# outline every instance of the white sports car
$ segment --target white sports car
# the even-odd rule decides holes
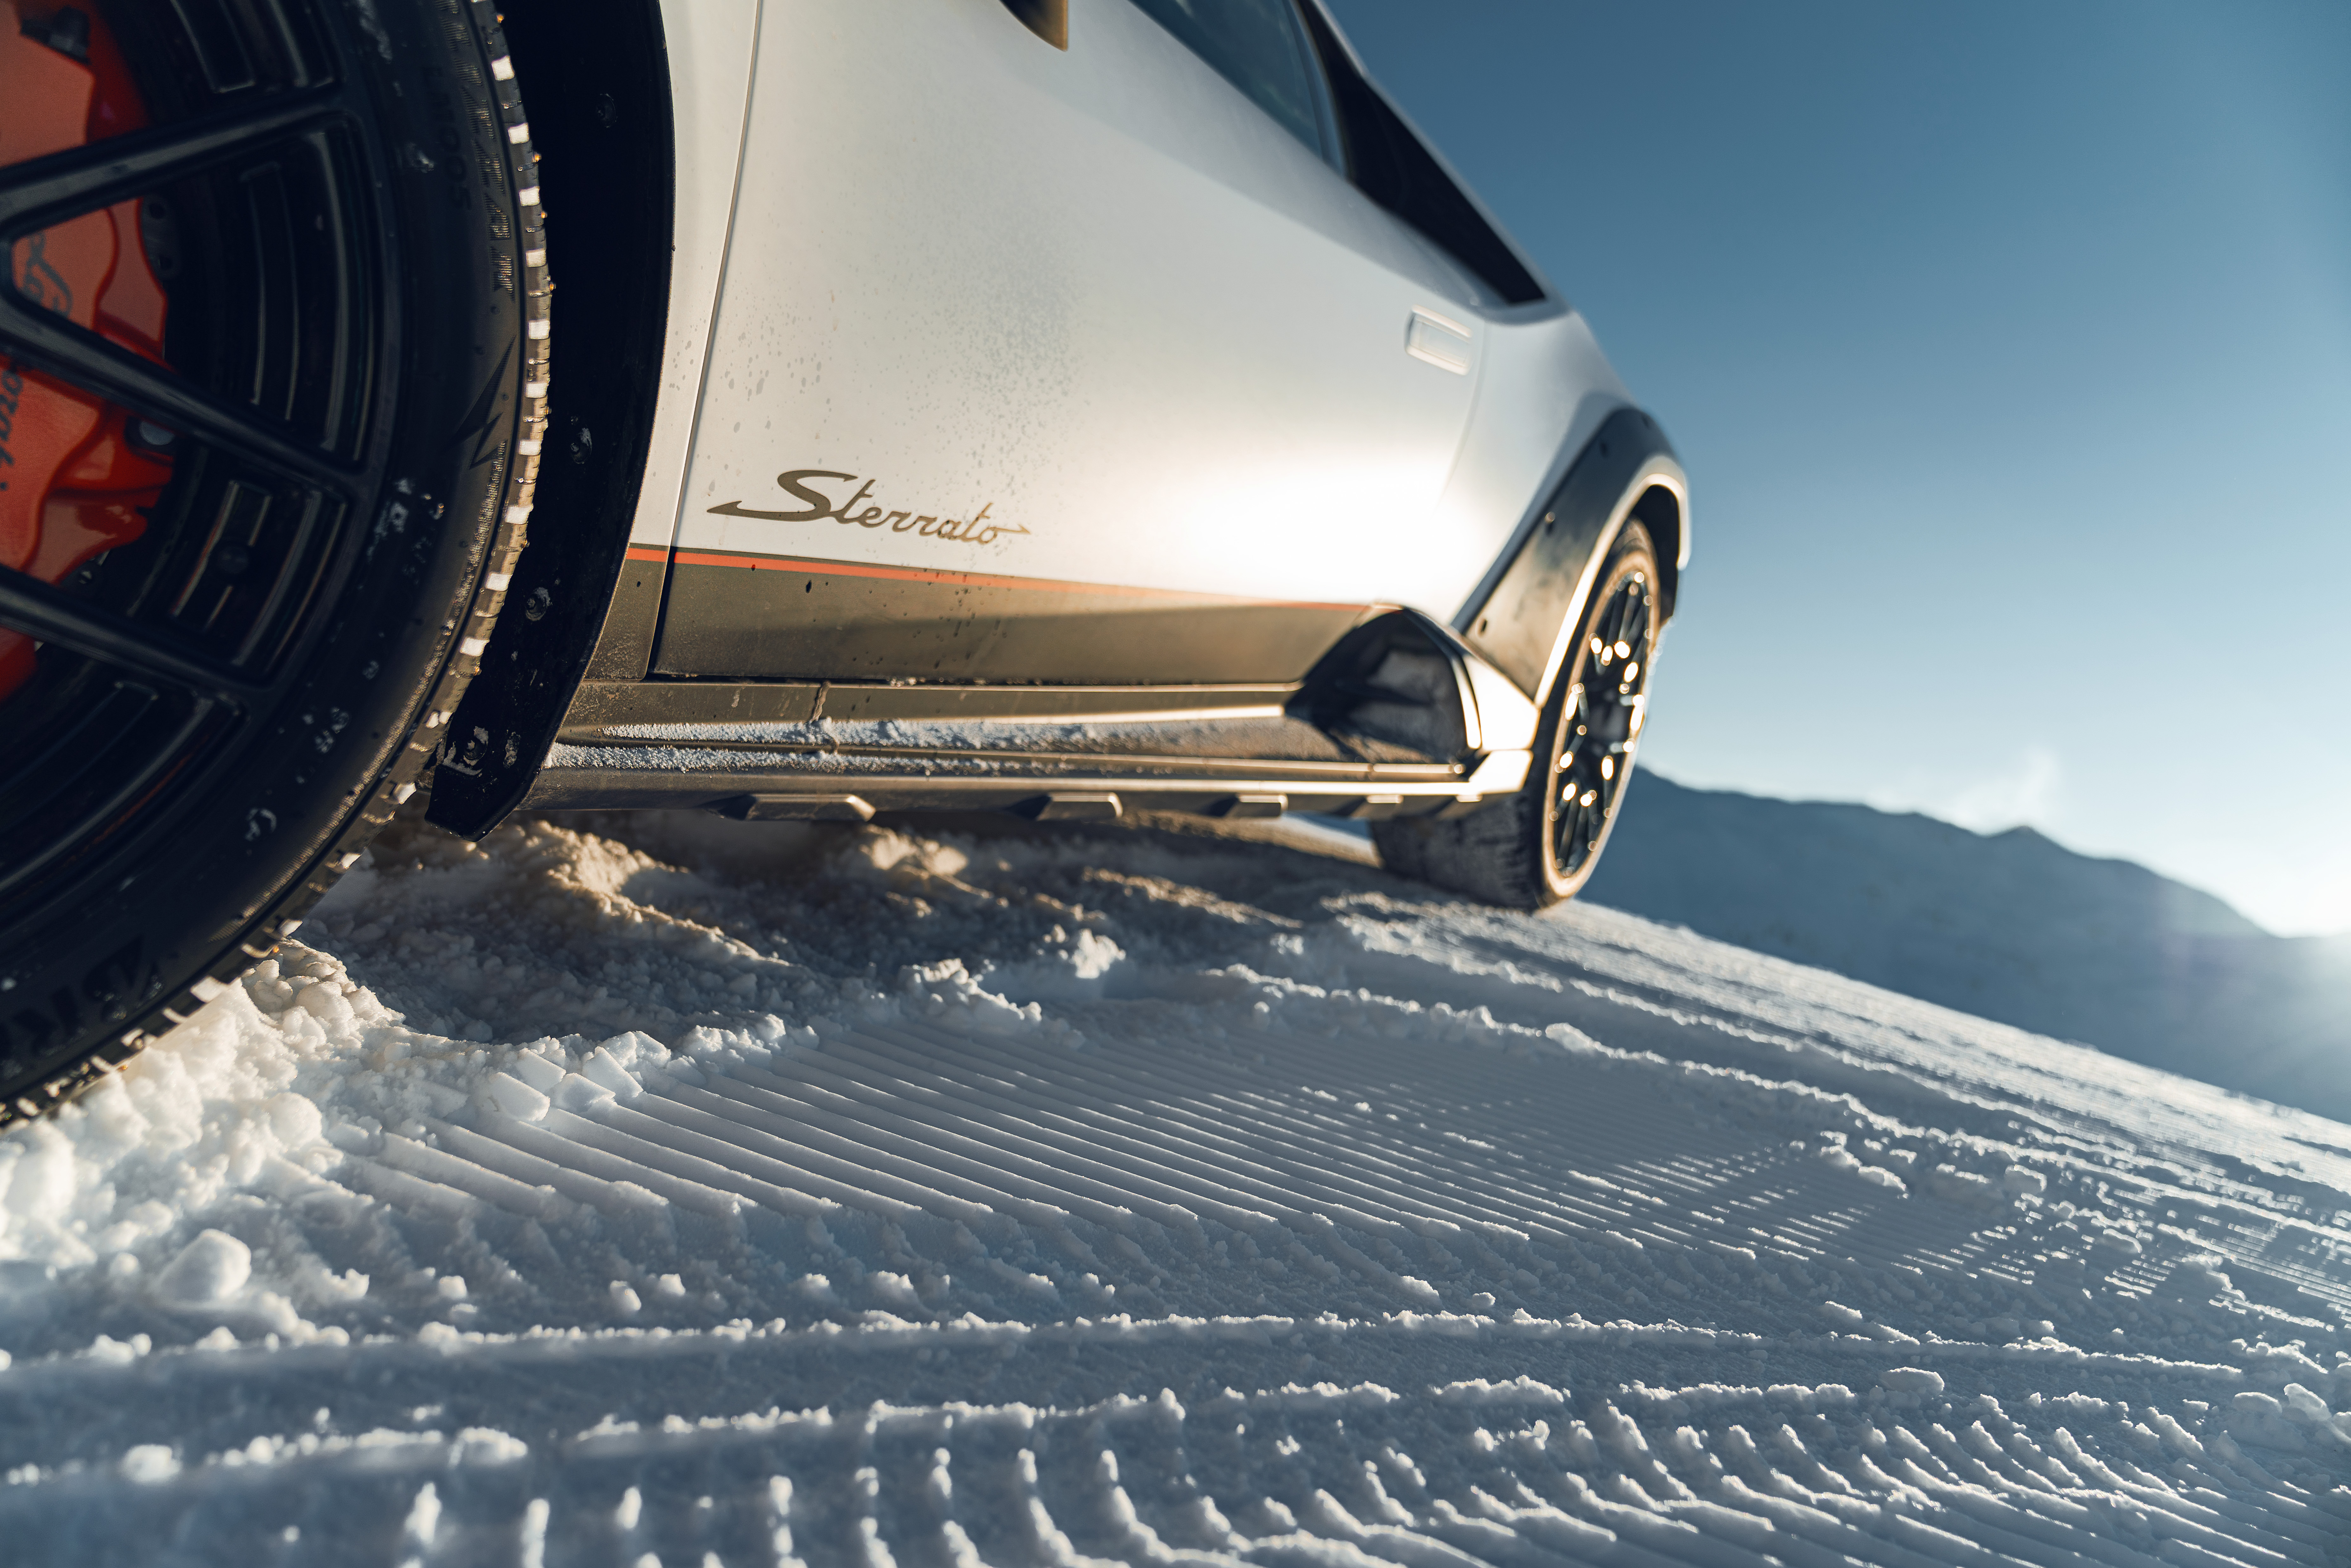
[[[1531,907],[1572,895],[1592,871],[1631,771],[1656,649],[1690,549],[1685,476],[1571,310],[1370,80],[1320,0],[0,0],[0,1114],[35,1113],[171,1027],[273,947],[402,803],[426,790],[433,821],[476,835],[517,809],[669,805],[765,819],[990,809],[1050,818],[1320,812],[1365,819],[1391,867],[1498,903]]]

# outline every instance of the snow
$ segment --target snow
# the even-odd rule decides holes
[[[2215,897],[2127,862],[2079,855],[2023,827],[1987,835],[1919,815],[1829,802],[1795,802],[1682,786],[1644,768],[1585,899],[2038,1032],[2088,1043],[2116,1055],[2334,1117],[2351,1118],[2351,939],[2273,936]]]
[[[941,833],[612,815],[510,827],[475,847],[408,827],[347,880],[280,956],[69,1111],[0,1142],[0,1535],[14,1563],[804,1563],[818,1568],[1140,1563],[1416,1564],[2343,1561],[2351,1539],[2351,1129],[1593,906],[1532,918],[1459,904],[1351,861],[1343,835],[1290,827],[1289,844],[1151,831]]]

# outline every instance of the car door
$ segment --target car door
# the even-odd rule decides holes
[[[769,0],[762,17],[737,206],[654,661],[658,674],[766,678],[1194,683],[1294,679],[1395,580],[1399,555],[1428,548],[1426,530],[1469,413],[1479,350],[1475,287],[1457,267],[1348,185],[1329,157],[1308,56],[1286,101],[1249,76],[1249,55],[1297,25],[1292,0],[1071,0],[1065,50],[1042,40],[1001,0]],[[1428,602],[1446,609],[1469,584],[1434,583]]]

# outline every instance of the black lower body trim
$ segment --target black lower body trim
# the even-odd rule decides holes
[[[1364,605],[1284,602],[1069,582],[699,550],[674,551],[654,671],[665,674],[754,678],[1177,685],[1294,682],[1371,610]]]

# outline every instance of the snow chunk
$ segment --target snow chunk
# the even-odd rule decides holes
[[[2296,1419],[2311,1423],[2323,1423],[2328,1421],[2333,1414],[2326,1401],[2301,1383],[2287,1383],[2283,1389],[2283,1405],[2287,1414]]]
[[[242,1291],[252,1274],[251,1251],[245,1242],[217,1229],[206,1228],[191,1240],[156,1279],[154,1291],[158,1300],[170,1306],[196,1309],[224,1302]]]
[[[478,1094],[485,1107],[522,1121],[534,1122],[543,1120],[552,1105],[549,1095],[508,1072],[499,1071],[491,1074],[483,1081]]]
[[[876,1296],[894,1306],[910,1309],[919,1308],[921,1303],[914,1283],[906,1274],[886,1270],[877,1270],[868,1276],[868,1282]]]
[[[627,1065],[636,1058],[635,1044],[642,1037],[632,1033],[619,1037],[590,1052],[582,1066],[580,1076],[622,1100],[632,1099],[643,1092],[643,1085]],[[616,1048],[625,1048],[625,1055]]]
[[[119,1461],[118,1469],[124,1479],[135,1484],[152,1485],[169,1481],[179,1474],[182,1467],[172,1448],[160,1443],[136,1446],[128,1450]]]
[[[322,1113],[315,1103],[300,1094],[288,1092],[272,1096],[264,1105],[264,1120],[283,1150],[299,1149],[318,1144],[323,1136]]]
[[[1890,1392],[1940,1395],[1945,1387],[1945,1381],[1941,1375],[1931,1370],[1913,1367],[1896,1367],[1882,1373],[1878,1380],[1880,1386]]]
[[[529,1446],[525,1441],[496,1428],[468,1427],[460,1431],[455,1440],[452,1458],[456,1465],[499,1465],[517,1462],[528,1457]]]
[[[441,1506],[434,1482],[426,1481],[417,1494],[403,1526],[403,1535],[422,1548],[431,1549],[437,1534]]]
[[[2294,1345],[2278,1346],[2249,1343],[2241,1338],[2231,1342],[2231,1350],[2241,1359],[2251,1378],[2266,1385],[2277,1386],[2290,1383],[2315,1384],[2330,1382],[2330,1372]]]
[[[1126,957],[1125,954],[1116,943],[1091,929],[1081,928],[1067,952],[1067,960],[1072,977],[1082,982],[1100,979]]]

